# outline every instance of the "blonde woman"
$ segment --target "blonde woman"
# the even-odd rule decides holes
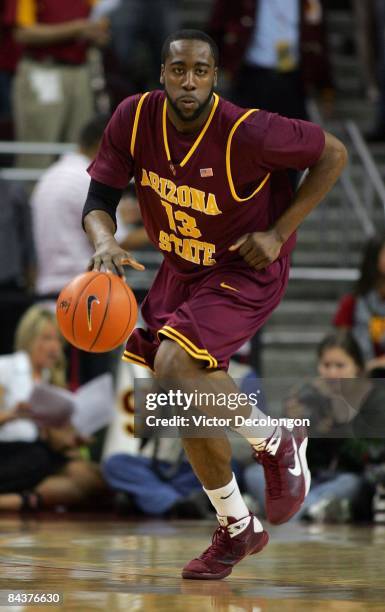
[[[78,451],[82,440],[69,422],[59,428],[47,427],[39,428],[29,415],[28,398],[35,382],[46,382],[59,386],[65,387],[65,363],[61,340],[54,314],[37,306],[33,306],[24,314],[17,328],[15,338],[15,353],[0,357],[0,510],[16,511],[63,505],[68,507],[81,505],[94,495],[102,492],[105,488],[98,466],[78,457]]]

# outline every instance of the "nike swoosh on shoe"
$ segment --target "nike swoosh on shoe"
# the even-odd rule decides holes
[[[288,470],[293,476],[297,477],[301,475],[302,471],[300,459],[298,454],[297,445],[297,444],[294,438],[293,439],[293,440],[295,464],[294,468],[288,468]]]

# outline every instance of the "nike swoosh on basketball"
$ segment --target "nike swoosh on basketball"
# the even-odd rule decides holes
[[[220,282],[220,287],[227,289],[229,289],[236,292],[239,292],[239,290],[231,286],[226,284],[227,283],[222,282],[221,284]]]
[[[235,489],[235,486],[234,488],[229,495],[222,497],[224,496],[220,496],[220,499],[227,499],[234,493]]]
[[[97,297],[98,296],[93,295],[89,295],[87,299],[87,316],[88,330],[92,332],[92,322],[91,318],[92,310],[92,304],[95,302],[100,305],[100,302]]]
[[[295,464],[294,468],[288,468],[288,471],[294,476],[300,476],[302,472],[300,460],[298,454],[297,445],[295,439],[293,439],[294,450]]]

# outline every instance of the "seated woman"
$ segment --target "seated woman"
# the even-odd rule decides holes
[[[364,377],[364,361],[358,344],[348,331],[341,330],[326,337],[318,347],[318,371],[320,378],[296,390],[287,400],[285,406],[286,417],[295,418],[309,418],[311,426],[307,457],[312,476],[312,485],[309,493],[295,519],[344,522],[350,520],[355,508],[360,507],[359,513],[367,517],[370,510],[370,498],[365,499],[367,507],[363,508],[361,492],[364,485],[364,473],[371,454],[378,455],[378,446],[384,446],[384,441],[374,439],[385,435],[385,387]],[[250,491],[263,491],[263,475],[257,464],[246,468],[245,477],[246,488]],[[257,501],[263,509],[264,501],[262,495]]]
[[[24,314],[17,328],[15,338],[16,353],[0,357],[0,510],[15,511],[54,507],[58,505],[69,507],[82,505],[92,497],[107,490],[98,466],[81,458],[79,448],[84,442],[69,422],[59,427],[39,427],[34,420],[28,404],[28,399],[35,383],[43,382],[65,387],[65,366],[61,341],[54,314],[34,305]]]

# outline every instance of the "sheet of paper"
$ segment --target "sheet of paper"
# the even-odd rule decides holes
[[[75,406],[74,395],[68,391],[55,386],[44,383],[39,383],[34,386],[28,401],[31,406],[31,412],[35,420],[39,425],[54,426],[59,426],[70,419],[74,412]]]
[[[85,436],[91,435],[103,427],[110,424],[113,418],[114,402],[114,394],[113,383],[111,374],[105,374],[94,379],[77,390],[74,397],[76,406],[72,421],[77,431]]]

